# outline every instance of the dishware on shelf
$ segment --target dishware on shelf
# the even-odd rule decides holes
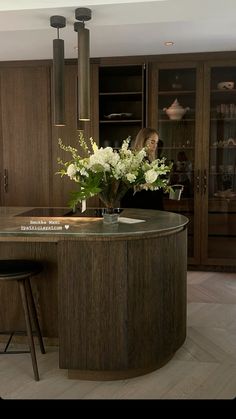
[[[234,82],[232,81],[221,81],[223,82],[219,82],[217,85],[217,89],[222,90],[230,90],[234,89]]]
[[[177,99],[176,98],[169,108],[163,108],[163,111],[165,111],[169,118],[169,119],[174,120],[181,120],[182,118],[189,109],[190,111],[190,108],[189,107],[183,108],[179,103]]]
[[[131,113],[110,113],[112,114],[104,115],[104,118],[109,119],[124,119],[132,117],[133,114]]]
[[[225,141],[227,141],[227,145],[230,146],[236,146],[236,139],[230,138],[227,140]]]
[[[183,87],[181,83],[178,75],[176,75],[174,81],[171,86],[173,90],[181,90],[182,88]]]
[[[235,118],[236,114],[236,107],[234,103],[227,104],[221,103],[223,104],[218,104],[216,108],[216,112],[218,117],[223,118]],[[223,90],[222,88],[221,90]]]
[[[226,140],[219,140],[212,143],[212,146],[215,147],[220,147],[218,148],[225,147],[232,147],[236,146],[236,139],[230,138]]]

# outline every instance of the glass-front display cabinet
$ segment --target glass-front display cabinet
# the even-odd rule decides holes
[[[225,265],[236,265],[236,62],[232,62],[228,64],[216,63],[205,64],[205,88],[204,113],[206,117],[206,123],[203,137],[203,141],[207,146],[207,150],[203,153],[204,160],[205,172],[204,176],[206,201],[204,201],[202,218],[205,220],[204,231],[205,237],[203,241],[202,254],[203,263]]]
[[[149,86],[149,111],[150,118],[147,125],[157,128],[160,138],[159,156],[166,156],[168,161],[172,161],[173,165],[170,181],[172,185],[179,184],[183,186],[183,192],[180,200],[165,198],[165,210],[176,212],[186,215],[189,219],[188,250],[188,260],[190,265],[227,267],[232,270],[236,265],[236,60],[230,62],[223,60],[217,61],[206,61],[178,63],[153,63],[151,67]]]
[[[170,179],[171,185],[182,185],[183,189],[181,198],[180,200],[172,199],[167,195],[164,200],[164,208],[165,210],[186,215],[190,221],[188,231],[188,253],[189,263],[199,263],[200,259],[199,236],[199,220],[195,217],[200,197],[200,155],[199,144],[201,140],[201,117],[200,102],[202,99],[200,85],[201,73],[196,63],[187,64],[167,63],[169,64],[153,64],[151,69],[150,78],[150,100],[149,104],[150,114],[149,126],[157,128],[159,134],[158,153],[159,157],[166,157],[168,161],[173,163]]]

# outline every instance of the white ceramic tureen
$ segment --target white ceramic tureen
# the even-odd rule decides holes
[[[165,108],[163,109],[171,120],[181,120],[184,115],[190,109],[189,107],[183,108],[179,103],[177,99],[175,99],[171,106],[169,108]]]

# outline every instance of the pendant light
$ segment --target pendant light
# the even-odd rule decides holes
[[[91,10],[87,8],[77,8],[75,11],[75,17],[79,22],[74,22],[74,29],[78,34],[78,117],[79,121],[90,121],[90,41],[89,30],[85,28],[84,22],[91,19]]]
[[[64,81],[64,40],[59,39],[59,29],[66,27],[66,21],[65,17],[61,16],[50,16],[50,23],[51,27],[57,28],[57,39],[53,39],[53,92],[54,114],[54,126],[65,126],[65,104]]]

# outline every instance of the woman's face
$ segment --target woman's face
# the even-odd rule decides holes
[[[158,135],[156,134],[152,134],[146,141],[145,145],[148,149],[149,152],[154,153],[156,151],[158,143]]]

